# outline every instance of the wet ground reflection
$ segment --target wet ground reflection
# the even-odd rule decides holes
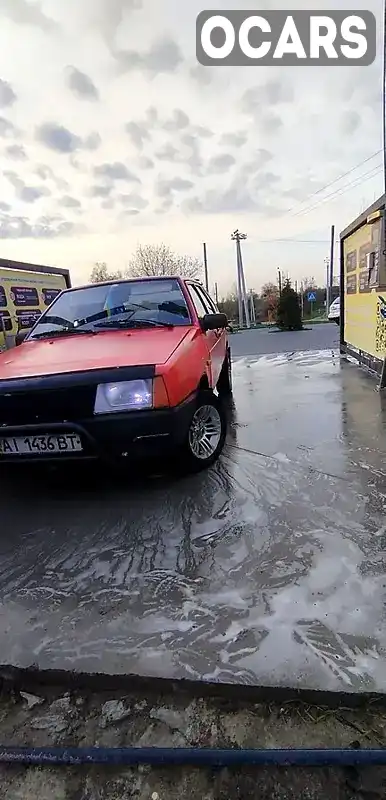
[[[55,475],[49,482],[2,482],[2,521],[0,535],[0,647],[4,663],[97,671],[124,672],[266,684],[279,684],[359,691],[386,688],[385,564],[384,401],[376,394],[373,381],[329,352],[242,360],[235,363],[235,398],[226,453],[212,470],[189,479],[166,476],[126,477],[96,471],[67,475],[65,483]]]

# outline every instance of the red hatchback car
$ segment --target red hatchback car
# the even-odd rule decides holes
[[[220,396],[231,394],[231,361],[226,319],[200,283],[175,277],[161,277],[107,282],[63,291],[15,348],[0,354],[0,462],[53,461],[105,458],[134,460],[139,457],[170,452],[177,453],[190,469],[197,470],[209,466],[217,459],[223,447],[226,434],[226,413]]]

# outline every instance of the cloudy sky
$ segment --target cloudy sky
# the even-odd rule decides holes
[[[203,240],[207,242],[211,284],[217,281],[221,295],[234,283],[235,259],[230,234],[237,227],[249,234],[243,254],[248,286],[258,289],[264,281],[275,278],[279,266],[295,280],[311,274],[323,282],[331,223],[338,232],[383,192],[382,162],[381,57],[370,67],[214,68],[198,66],[195,55],[195,19],[203,8],[288,9],[304,6],[304,2],[247,0],[152,0],[1,0],[0,5],[0,219],[1,257],[70,267],[74,284],[87,281],[94,261],[106,261],[111,269],[123,268],[137,244],[165,242],[178,251],[201,257]],[[324,0],[308,0],[307,9],[370,9],[381,25],[382,0],[328,2]]]

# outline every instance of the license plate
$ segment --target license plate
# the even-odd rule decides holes
[[[82,451],[83,447],[80,437],[76,434],[71,434],[51,435],[42,435],[19,437],[5,437],[0,438],[0,455],[12,456],[13,455],[50,455],[59,453],[69,453]]]

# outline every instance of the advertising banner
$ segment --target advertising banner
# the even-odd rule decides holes
[[[18,331],[31,328],[40,315],[52,302],[61,291],[66,288],[65,277],[61,275],[20,270],[0,267],[0,349],[5,347],[4,330],[8,336],[15,336]]]

